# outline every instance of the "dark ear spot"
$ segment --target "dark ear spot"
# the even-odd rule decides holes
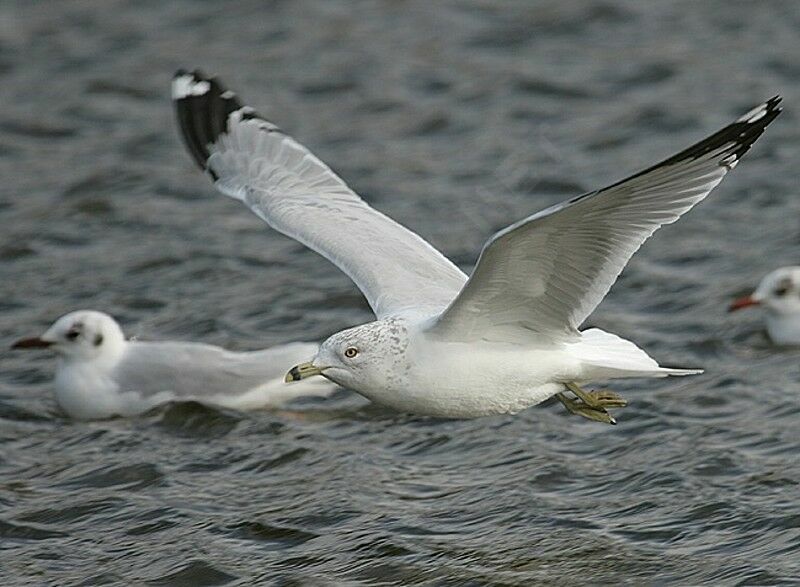
[[[65,335],[66,339],[70,341],[76,340],[81,334],[83,327],[83,322],[75,322],[68,331]]]
[[[790,278],[785,278],[778,282],[778,283],[773,291],[774,295],[781,297],[787,294],[791,290],[792,286],[792,282]]]
[[[95,337],[93,342],[94,346],[99,346],[102,344],[103,340],[103,335],[98,333]]]

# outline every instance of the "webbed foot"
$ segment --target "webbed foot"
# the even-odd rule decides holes
[[[590,396],[595,403],[594,407],[611,408],[620,408],[628,405],[628,401],[618,394],[610,390],[607,390],[599,390],[584,392]]]
[[[616,421],[606,408],[617,408],[627,406],[627,401],[618,394],[609,390],[586,391],[573,383],[569,383],[565,386],[576,395],[578,399],[571,399],[562,393],[556,394],[557,399],[572,413],[594,421],[616,425]]]
[[[567,409],[570,413],[578,415],[597,422],[612,424],[616,424],[616,420],[611,416],[605,408],[595,408],[588,405],[580,399],[572,399],[561,393],[557,393],[556,397]]]

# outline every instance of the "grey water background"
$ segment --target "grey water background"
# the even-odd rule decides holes
[[[507,417],[448,422],[393,413],[344,390],[329,401],[306,400],[285,410],[238,413],[189,404],[167,406],[138,418],[82,423],[61,416],[50,392],[52,357],[3,351],[0,372],[0,582],[4,585],[576,585],[589,583],[759,585],[800,584],[800,351],[769,346],[756,312],[728,316],[724,306],[776,266],[797,263],[800,82],[800,4],[795,2],[469,1],[162,2],[143,0],[36,2],[6,0],[0,8],[0,342],[39,333],[60,314],[79,308],[103,309],[117,317],[131,336],[200,340],[241,350],[324,336],[372,317],[357,289],[333,265],[266,227],[242,206],[215,193],[184,152],[172,120],[168,81],[177,67],[199,67],[220,75],[249,102],[313,149],[373,205],[417,231],[467,270],[492,232],[554,202],[611,183],[702,138],[776,92],[785,97],[785,112],[709,199],[645,244],[589,322],[633,340],[667,365],[704,366],[705,375],[682,379],[614,383],[630,401],[615,428],[578,419],[553,402]]]

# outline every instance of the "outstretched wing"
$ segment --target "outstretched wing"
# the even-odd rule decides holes
[[[451,262],[421,237],[370,207],[327,166],[303,146],[240,101],[215,78],[210,78],[197,71],[190,73],[179,71],[173,79],[172,91],[181,132],[186,146],[198,164],[209,173],[215,185],[222,193],[242,201],[269,225],[324,256],[347,274],[362,291],[377,317],[435,315],[447,307],[466,281],[466,276]]]
[[[558,341],[575,340],[579,326],[603,299],[632,255],[660,226],[674,222],[708,194],[736,164],[779,113],[779,96],[754,109],[713,135],[659,164],[606,188],[580,196],[542,211],[500,231],[488,241],[469,280],[457,297],[431,328],[431,332],[452,340],[471,340],[530,341],[537,338]]]

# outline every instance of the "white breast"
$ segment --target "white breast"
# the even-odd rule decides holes
[[[108,417],[117,414],[120,408],[120,400],[117,393],[118,386],[109,375],[98,369],[91,363],[64,362],[60,361],[54,382],[56,399],[59,405],[69,416],[79,419],[91,419]]]
[[[766,317],[767,330],[771,340],[777,344],[782,345],[800,345],[800,316],[794,315],[768,313]]]
[[[402,387],[363,393],[375,401],[399,410],[440,417],[469,418],[495,414],[513,414],[547,399],[563,389],[563,385],[553,382],[574,376],[579,370],[579,364],[566,353],[545,349],[533,349],[516,345],[487,343],[456,343],[433,340],[423,334],[413,337],[405,357],[410,367],[406,371]]]

